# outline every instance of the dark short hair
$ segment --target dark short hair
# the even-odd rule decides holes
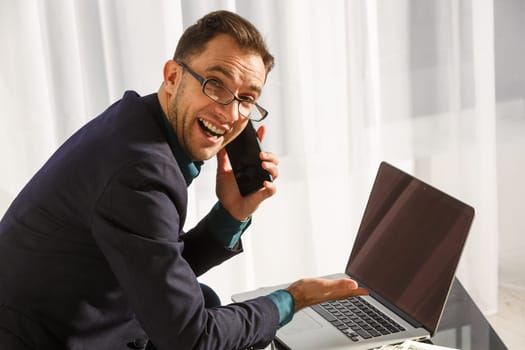
[[[253,51],[261,56],[266,70],[267,75],[274,65],[274,58],[269,52],[265,42],[260,33],[252,23],[235,13],[229,11],[221,10],[207,14],[185,30],[180,39],[176,48],[173,59],[177,61],[183,62],[191,56],[200,54],[204,51],[207,43],[219,34],[228,34],[234,39],[241,48]]]

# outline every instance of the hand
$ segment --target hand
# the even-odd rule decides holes
[[[225,149],[222,149],[217,155],[217,166],[216,193],[219,200],[224,208],[235,218],[240,221],[246,220],[257,209],[261,202],[270,197],[276,193],[276,187],[274,183],[265,181],[262,188],[255,192],[245,197],[241,196]],[[278,176],[278,160],[277,156],[270,152],[261,152],[260,157],[263,169],[268,170],[274,181]],[[260,141],[262,141],[265,133],[265,126],[260,126],[257,131],[257,135]]]
[[[366,289],[358,287],[358,284],[354,280],[345,278],[334,280],[315,278],[307,278],[295,282],[286,289],[292,296],[295,302],[295,312],[296,312],[305,307],[321,303],[326,301],[344,299],[355,296],[364,295],[368,295],[368,291]]]

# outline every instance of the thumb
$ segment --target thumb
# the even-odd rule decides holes
[[[226,150],[227,149],[223,149],[218,152],[216,157],[217,159],[217,171],[220,172],[225,172],[231,169],[231,167],[228,156]]]
[[[262,142],[263,139],[266,131],[266,127],[263,125],[261,125],[257,130],[257,136],[260,142]]]

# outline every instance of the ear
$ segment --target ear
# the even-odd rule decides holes
[[[173,60],[170,60],[165,63],[163,73],[164,78],[163,87],[166,93],[169,97],[173,96],[180,80],[181,75],[182,67]]]

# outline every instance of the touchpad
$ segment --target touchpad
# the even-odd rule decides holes
[[[306,312],[303,310],[295,314],[295,315],[291,322],[281,328],[279,332],[283,334],[293,334],[298,332],[302,332],[315,329],[321,328],[323,325],[316,320]]]

